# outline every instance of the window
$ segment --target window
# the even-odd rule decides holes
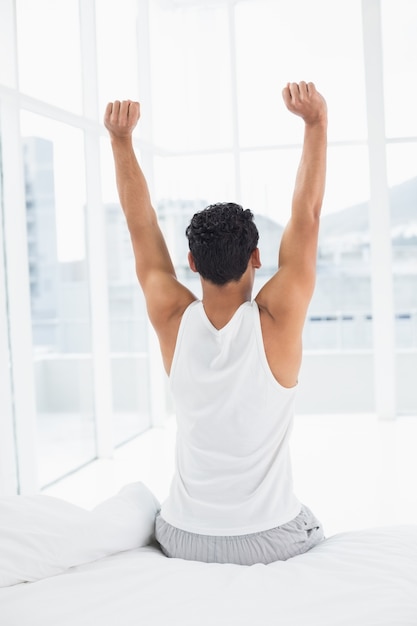
[[[77,0],[61,0],[57,3],[53,0],[16,0],[17,33],[19,85],[22,92],[29,95],[75,113],[81,113],[82,109],[80,31],[80,21]]]
[[[150,368],[148,338],[149,326],[144,298],[135,273],[135,264],[130,237],[119,201],[115,183],[114,166],[112,161],[110,141],[106,139],[101,145],[102,165],[103,171],[109,172],[103,190],[107,260],[107,280],[109,311],[111,370],[113,393],[113,420],[114,442],[117,446],[150,427],[151,421]]]
[[[138,11],[137,7],[139,3],[135,0],[118,0],[117,6],[112,2],[95,1],[97,54],[98,107],[101,120],[108,101],[127,99],[139,100],[138,85],[138,64],[139,64],[137,39]]]
[[[390,205],[394,300],[397,380],[399,412],[409,414],[417,404],[417,390],[410,372],[415,370],[414,356],[417,346],[417,125],[415,113],[417,102],[417,89],[415,82],[417,46],[415,35],[417,20],[417,4],[409,0],[402,0],[394,5],[386,0],[382,0],[381,5],[384,64],[385,112],[387,143],[387,169]],[[406,84],[406,98],[397,97]]]
[[[92,371],[88,274],[85,240],[85,213],[86,197],[83,135],[79,130],[49,119],[24,111],[21,115],[22,145],[24,172],[33,349],[36,392],[39,479],[41,486],[49,483],[96,457]]]
[[[12,494],[16,492],[18,487],[18,481],[16,461],[16,451],[15,428],[13,409],[12,373],[10,350],[10,341],[8,317],[6,274],[4,268],[5,250],[4,227],[3,196],[2,183],[3,179],[2,154],[0,150],[0,379],[1,383],[0,402],[0,494]]]
[[[282,105],[281,90],[288,81],[313,80],[325,95],[332,113],[329,119],[329,141],[362,140],[366,139],[366,123],[361,21],[361,3],[357,0],[346,2],[296,0],[289,2],[260,0],[237,3],[235,13],[236,35],[237,90],[240,141],[242,146],[252,146],[300,143],[299,122],[295,117],[289,116]]]
[[[417,137],[417,122],[415,112],[417,108],[417,88],[415,84],[417,49],[417,41],[415,36],[417,19],[417,5],[414,0],[399,0],[394,3],[389,0],[381,0],[381,8],[384,68],[385,106],[386,130],[387,137]],[[398,97],[404,88],[407,94],[405,98]]]
[[[154,143],[166,150],[204,150],[230,148],[232,144],[233,119],[230,48],[227,5],[204,3],[198,6],[170,8],[170,3],[156,2],[150,4],[150,55],[152,79],[152,111],[144,111],[144,115],[152,115],[154,119]]]

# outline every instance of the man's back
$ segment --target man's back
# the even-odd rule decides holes
[[[170,383],[178,425],[176,467],[169,497],[163,505],[161,514],[168,523],[189,532],[213,535],[239,535],[257,532],[284,524],[299,514],[301,504],[293,495],[288,444],[292,424],[293,408],[296,388],[284,388],[276,381],[269,367],[263,345],[258,307],[255,301],[243,303],[223,328],[217,330],[207,317],[202,301],[195,301],[185,311],[180,327],[170,375]]]

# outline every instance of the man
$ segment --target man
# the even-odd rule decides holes
[[[169,378],[176,411],[177,429],[176,467],[169,494],[156,520],[156,536],[166,556],[211,562],[228,562],[248,565],[283,560],[306,551],[322,540],[323,532],[320,524],[308,508],[299,502],[293,492],[288,444],[293,420],[294,400],[302,355],[302,331],[308,306],[314,290],[319,220],[325,185],[327,134],[327,109],[325,101],[312,83],[287,83],[282,93],[286,107],[304,120],[304,143],[293,196],[291,215],[281,240],[277,272],[251,300],[256,269],[261,265],[257,232],[252,213],[233,203],[221,203],[210,206],[194,215],[187,230],[190,268],[200,275],[203,296],[201,302],[176,279],[175,271],[154,211],[145,179],[134,153],[131,136],[140,116],[138,102],[127,101],[108,103],[104,122],[110,134],[120,200],[131,236],[138,279],[145,295],[148,313],[159,339],[164,366]]]

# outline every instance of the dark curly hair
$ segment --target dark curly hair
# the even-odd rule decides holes
[[[225,202],[213,204],[194,214],[189,225],[186,230],[190,250],[194,259],[196,268],[201,277],[217,285],[223,285],[231,281],[238,281],[246,270],[251,254],[257,247],[259,236],[258,230],[253,220],[253,213],[248,209],[244,210],[239,204]]]

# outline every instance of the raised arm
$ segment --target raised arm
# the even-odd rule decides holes
[[[259,294],[272,314],[277,308],[281,312],[283,306],[295,306],[299,317],[304,317],[312,295],[315,281],[316,263],[319,222],[325,187],[327,139],[327,107],[324,99],[317,91],[313,83],[290,83],[283,89],[283,99],[289,111],[301,117],[304,122],[304,138],[302,154],[297,172],[292,202],[291,215],[282,237],[279,251],[278,272],[265,286]],[[282,297],[281,287],[285,288],[286,293],[285,304]]]
[[[325,100],[316,89],[313,83],[288,83],[282,93],[285,104],[290,112],[301,117],[304,122],[304,139],[302,153],[296,177],[290,218],[282,236],[278,259],[278,271],[262,288],[256,298],[264,317],[264,327],[277,338],[277,347],[286,358],[287,370],[279,376],[283,379],[295,381],[301,361],[301,337],[307,311],[313,292],[315,283],[319,222],[325,187],[327,140],[327,106]]]
[[[176,280],[175,270],[154,210],[146,180],[135,154],[132,139],[132,134],[140,117],[140,106],[138,102],[128,101],[115,101],[107,105],[104,118],[104,123],[109,133],[114,158],[117,187],[120,201],[130,234],[135,258],[137,276],[145,296],[149,317],[159,337],[165,363],[168,370],[170,358],[168,345],[175,344],[176,328],[176,319],[180,317],[188,304],[195,298],[183,285]]]
[[[150,277],[156,272],[160,272],[175,276],[175,271],[152,205],[147,183],[134,151],[132,140],[132,133],[140,117],[140,106],[138,102],[125,101],[121,102],[116,101],[107,105],[104,121],[105,125],[109,132],[114,159],[117,185],[120,202],[125,215],[132,242],[135,257],[137,276],[144,291]]]
[[[287,268],[296,274],[297,282],[310,287],[310,298],[314,287],[319,221],[325,188],[327,140],[327,107],[323,98],[317,91],[313,83],[300,82],[299,86],[295,83],[289,84],[283,89],[283,98],[286,105],[289,110],[303,119],[305,124],[303,149],[295,183],[290,220],[284,232],[279,251],[279,268]]]

